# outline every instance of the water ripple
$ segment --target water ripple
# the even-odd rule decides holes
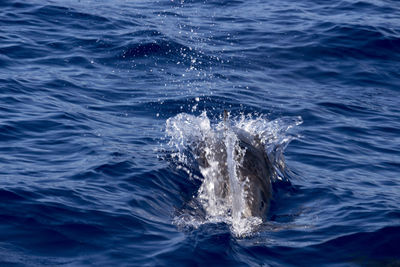
[[[400,7],[396,1],[269,1],[214,0],[162,1],[98,1],[2,0],[0,8],[0,265],[227,265],[323,266],[328,265],[364,266],[399,265],[399,220],[400,127],[399,88]],[[205,112],[211,123],[218,123],[224,110],[229,110],[233,117],[248,114],[271,122],[300,116],[304,121],[294,132],[297,136],[278,158],[287,164],[278,173],[287,178],[274,184],[274,194],[266,222],[245,238],[238,238],[223,221],[200,224],[176,224],[177,217],[187,221],[195,215],[206,220],[207,215],[195,201],[201,182],[201,172],[195,168],[178,168],[172,159],[174,151],[166,147],[165,122],[178,114],[187,113],[196,117]]]

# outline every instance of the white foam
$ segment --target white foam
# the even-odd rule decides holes
[[[227,121],[221,120],[212,124],[205,111],[198,116],[182,113],[168,119],[166,123],[166,134],[169,138],[169,146],[175,150],[173,156],[178,164],[185,166],[188,171],[198,167],[189,165],[194,163],[188,160],[188,156],[195,157],[199,156],[190,153],[201,147],[208,164],[199,168],[202,175],[202,183],[195,198],[201,205],[206,214],[205,218],[190,214],[184,214],[175,218],[175,223],[181,226],[197,227],[205,223],[213,223],[224,222],[230,225],[231,230],[234,235],[239,237],[251,234],[256,227],[262,223],[262,218],[245,216],[246,212],[245,197],[246,197],[245,186],[246,181],[240,181],[237,176],[237,170],[243,158],[240,154],[246,153],[238,146],[237,131],[245,132],[251,138],[257,138],[264,144],[266,152],[276,169],[272,179],[283,179],[282,168],[284,168],[283,150],[294,137],[286,132],[294,126],[302,123],[301,117],[287,117],[275,120],[269,121],[263,116],[243,115],[231,118]],[[229,180],[228,196],[221,197],[221,191],[224,184],[221,164],[226,164]],[[218,151],[218,145],[222,139],[227,151]],[[221,162],[221,152],[226,153],[226,162]]]

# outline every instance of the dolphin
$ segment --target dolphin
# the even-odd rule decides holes
[[[272,194],[271,177],[273,168],[261,140],[258,136],[253,136],[249,133],[243,130],[229,127],[228,122],[229,113],[225,111],[224,116],[225,125],[223,134],[212,138],[204,139],[194,150],[195,157],[201,170],[205,170],[213,164],[214,168],[213,178],[217,180],[214,186],[214,192],[218,199],[225,200],[231,197],[233,203],[237,197],[238,189],[232,181],[232,174],[241,185],[241,189],[243,193],[244,199],[240,205],[241,210],[240,213],[240,218],[258,217],[265,220]],[[233,141],[233,145],[227,142],[228,138]],[[234,167],[231,166],[234,160]]]

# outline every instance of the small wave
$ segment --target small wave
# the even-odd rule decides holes
[[[137,40],[136,42],[119,48],[123,52],[118,51],[119,55],[116,56],[120,59],[127,60],[154,58],[160,63],[164,60],[170,63],[187,67],[192,70],[202,69],[211,64],[215,58],[209,56],[202,51],[189,45],[184,45],[169,38],[155,39],[151,36],[151,40]]]
[[[289,117],[268,121],[264,115],[242,115],[225,119],[220,118],[215,122],[211,122],[206,113],[204,112],[198,116],[182,113],[168,119],[166,123],[166,133],[169,138],[169,146],[175,151],[171,154],[178,168],[183,169],[192,177],[199,178],[201,184],[193,200],[189,202],[174,220],[177,225],[184,227],[188,226],[196,228],[205,223],[216,223],[223,222],[229,224],[234,235],[239,237],[251,234],[263,221],[265,214],[257,214],[250,210],[255,206],[257,195],[252,191],[249,176],[243,176],[240,170],[246,167],[245,158],[246,151],[250,149],[249,153],[253,153],[251,149],[256,148],[258,143],[262,144],[260,150],[267,155],[268,160],[263,168],[270,168],[270,177],[263,177],[261,183],[270,184],[269,178],[273,181],[289,179],[285,176],[285,165],[283,152],[286,147],[296,136],[288,134],[289,129],[302,123],[302,119],[298,117]],[[239,144],[243,141],[251,146],[244,147]],[[200,171],[201,177],[197,176],[196,170]],[[263,169],[254,164],[258,170]],[[263,198],[262,204],[267,200]]]
[[[190,49],[175,43],[164,41],[159,41],[161,42],[142,43],[134,45],[130,47],[123,52],[123,58],[128,58],[145,57],[155,55],[165,55],[179,53],[179,52],[188,50]]]

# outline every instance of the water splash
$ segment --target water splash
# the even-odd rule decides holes
[[[245,236],[250,234],[263,222],[262,218],[251,216],[245,201],[248,196],[249,178],[239,179],[238,170],[242,165],[246,149],[239,146],[239,133],[251,142],[260,142],[272,164],[272,180],[278,180],[287,179],[284,174],[285,168],[283,152],[289,142],[297,137],[287,133],[289,129],[302,123],[301,117],[287,117],[269,121],[262,115],[242,115],[225,120],[221,118],[213,124],[205,112],[198,116],[182,113],[168,119],[166,123],[166,134],[169,138],[169,145],[174,151],[172,155],[177,165],[191,173],[198,168],[201,174],[201,184],[191,206],[195,210],[203,209],[206,216],[196,216],[196,212],[183,213],[175,218],[175,223],[181,226],[188,226],[197,227],[205,223],[211,223],[224,222],[230,225],[231,230],[235,236]]]

